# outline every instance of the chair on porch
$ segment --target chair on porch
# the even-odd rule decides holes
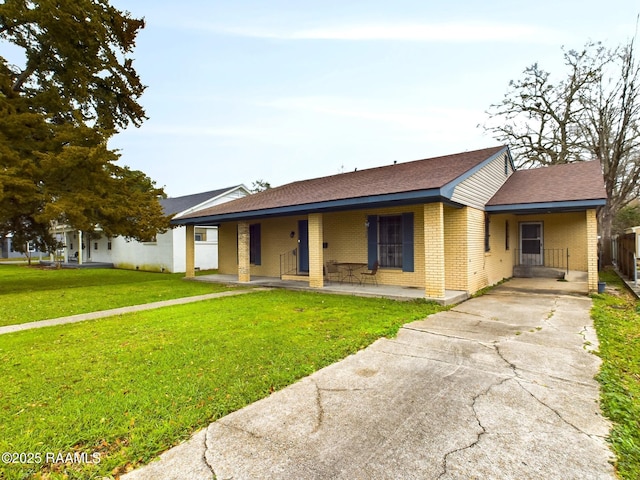
[[[379,266],[379,262],[376,260],[373,265],[372,269],[370,271],[362,272],[361,273],[361,284],[364,285],[367,281],[367,279],[371,280],[372,285],[373,284],[378,285],[377,280],[377,273]]]
[[[327,261],[325,268],[325,276],[327,281],[330,282],[337,277],[337,281],[340,282],[342,281],[340,269],[338,267],[336,261]]]

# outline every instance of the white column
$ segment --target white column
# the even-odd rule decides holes
[[[78,242],[79,240],[78,249],[78,265],[80,265],[84,262],[82,260],[83,258],[83,252],[82,248],[83,244],[82,232],[80,229],[78,232]]]

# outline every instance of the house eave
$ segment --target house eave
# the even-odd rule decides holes
[[[422,203],[430,203],[440,201],[455,207],[462,206],[443,195],[441,189],[430,189],[417,191],[396,193],[312,203],[271,208],[267,209],[228,213],[208,216],[187,218],[177,218],[170,222],[175,225],[195,224],[200,225],[215,225],[225,222],[260,219],[264,218],[301,215],[312,213],[324,213],[337,211],[354,210],[365,208],[377,208],[408,205]]]
[[[606,199],[594,199],[590,200],[565,201],[553,202],[542,202],[521,204],[491,205],[485,207],[486,212],[495,214],[500,213],[526,214],[545,213],[557,213],[577,211],[582,211],[600,207],[606,205]]]

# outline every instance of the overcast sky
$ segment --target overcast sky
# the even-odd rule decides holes
[[[486,120],[486,110],[505,95],[509,80],[520,78],[523,70],[534,62],[562,77],[562,46],[578,49],[591,39],[613,47],[633,37],[640,6],[637,0],[515,1],[343,0],[302,1],[298,0],[245,1],[239,0],[112,0],[113,5],[147,21],[138,38],[134,65],[148,89],[140,100],[150,118],[139,128],[131,127],[111,140],[110,147],[121,149],[121,163],[145,172],[172,197],[262,180],[276,186],[292,181],[493,146],[498,143],[476,126]]]

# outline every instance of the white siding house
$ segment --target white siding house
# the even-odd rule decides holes
[[[184,226],[179,226],[163,234],[159,234],[154,242],[140,242],[119,237],[109,238],[110,237],[90,238],[85,231],[81,241],[79,232],[66,232],[65,236],[66,252],[66,261],[74,262],[80,259],[84,263],[110,263],[116,268],[175,273],[186,271],[186,238]],[[176,216],[194,212],[246,196],[250,193],[244,185],[238,185],[233,187],[173,198],[161,199],[165,214]],[[196,269],[218,269],[218,230],[216,226],[196,227],[195,255]]]

